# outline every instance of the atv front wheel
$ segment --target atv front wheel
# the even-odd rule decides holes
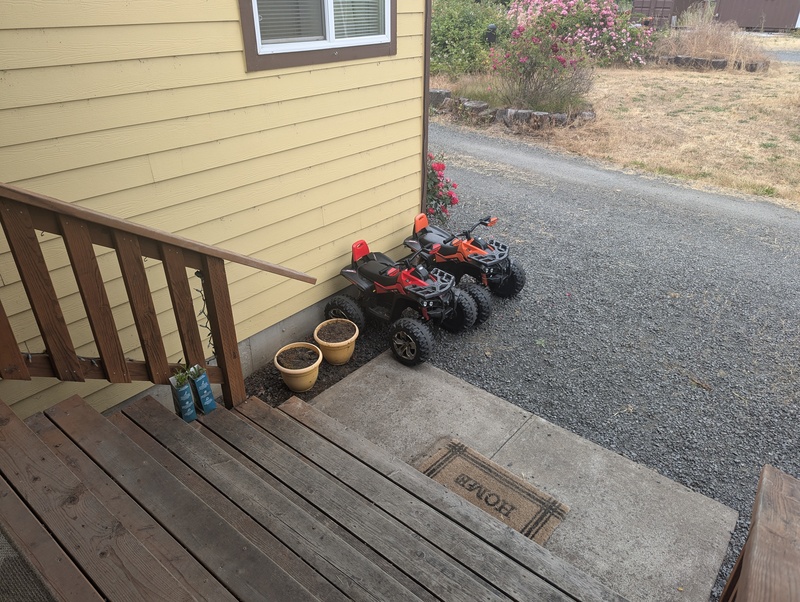
[[[490,317],[492,310],[492,304],[491,297],[487,289],[483,286],[474,282],[471,282],[460,285],[461,289],[472,298],[476,305],[477,309],[477,317],[474,325],[482,324]]]
[[[348,295],[338,295],[330,299],[326,305],[324,311],[325,319],[340,318],[349,320],[356,325],[360,333],[365,331],[366,325],[366,321],[364,313],[358,302]]]
[[[455,306],[454,310],[449,317],[441,322],[441,326],[446,330],[453,333],[457,333],[474,325],[476,321],[478,313],[477,304],[469,294],[459,289],[453,289],[455,296]]]
[[[433,335],[428,325],[412,318],[400,318],[392,324],[390,338],[392,352],[398,361],[405,365],[412,366],[425,362],[430,357],[434,344]]]
[[[501,297],[512,297],[517,295],[524,288],[526,281],[526,274],[522,266],[516,263],[512,263],[511,267],[511,271],[504,280],[497,284],[490,284],[490,290],[497,295]]]

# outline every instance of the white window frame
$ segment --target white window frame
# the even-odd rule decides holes
[[[321,40],[278,43],[262,43],[257,0],[252,0],[252,5],[257,49],[258,55],[266,55],[324,50],[349,47],[366,46],[391,42],[392,22],[391,0],[381,0],[384,4],[384,33],[379,35],[355,37],[336,39],[334,17],[334,0],[323,0],[323,7],[325,26],[325,39]]]

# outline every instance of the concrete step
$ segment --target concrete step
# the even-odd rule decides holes
[[[566,503],[571,510],[544,547],[632,601],[707,601],[719,570],[738,516],[737,512],[639,465],[425,363],[412,369],[399,365],[388,351],[316,397],[310,404],[412,465],[441,437],[452,436]]]

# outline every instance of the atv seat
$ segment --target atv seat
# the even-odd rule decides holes
[[[456,253],[456,246],[444,243],[445,240],[451,240],[454,238],[451,233],[439,227],[430,225],[427,217],[424,213],[420,213],[415,218],[413,230],[413,234],[424,249],[429,249],[435,244],[440,244],[441,246],[439,253],[446,256],[453,255]]]
[[[455,255],[457,251],[457,247],[453,245],[443,244],[439,241],[450,238],[449,234],[443,238],[437,234],[430,234],[420,238],[420,242],[425,249],[430,249],[435,244],[440,244],[440,248],[438,252],[440,255],[447,256]]]
[[[360,274],[372,281],[385,286],[390,286],[396,283],[399,270],[393,260],[383,253],[376,252],[367,254],[361,261],[363,262],[357,268]]]
[[[454,238],[449,232],[435,226],[429,226],[418,233],[418,239],[423,248],[429,249],[435,244],[441,244],[439,254],[446,256],[454,255],[457,250],[456,246],[449,244],[444,244],[443,241]]]

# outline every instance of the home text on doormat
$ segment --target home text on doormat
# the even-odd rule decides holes
[[[437,445],[432,453],[416,465],[419,470],[470,502],[541,545],[545,543],[569,510],[567,506],[458,441],[453,439]]]

